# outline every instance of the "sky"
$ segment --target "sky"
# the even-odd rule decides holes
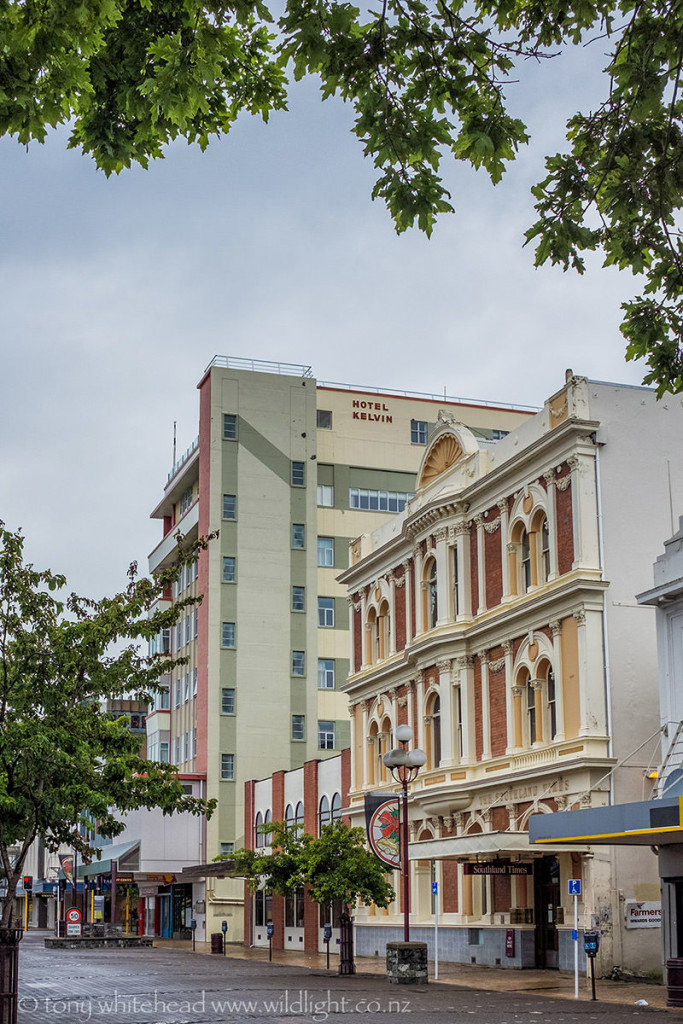
[[[543,177],[544,155],[562,149],[564,121],[577,107],[588,107],[602,86],[598,53],[586,52],[524,68],[512,108],[528,122],[534,137],[499,185],[446,157],[445,172],[457,214],[441,218],[430,240],[416,230],[397,236],[383,204],[370,201],[374,169],[351,132],[352,112],[339,102],[321,102],[314,81],[293,89],[289,112],[274,115],[268,125],[247,118],[205,152],[181,142],[169,148],[166,159],[107,180],[81,152],[66,149],[66,130],[51,133],[46,144],[23,148],[10,138],[0,139],[0,516],[10,529],[23,528],[28,556],[38,566],[65,573],[72,590],[98,597],[122,587],[130,560],[145,568],[147,555],[160,539],[160,523],[150,520],[172,462],[174,420],[181,453],[197,435],[197,384],[214,354],[309,364],[319,381],[381,387],[537,406],[562,385],[566,367],[595,379],[640,384],[644,364],[625,363],[619,304],[635,292],[632,280],[591,260],[584,277],[549,267],[534,269],[532,248],[522,246],[524,230],[534,221],[530,186]]]

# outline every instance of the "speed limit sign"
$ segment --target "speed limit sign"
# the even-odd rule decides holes
[[[81,922],[81,912],[78,908],[72,907],[66,913],[66,918],[67,922],[73,924],[77,924]]]

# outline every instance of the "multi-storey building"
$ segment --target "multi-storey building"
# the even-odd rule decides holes
[[[446,413],[431,434],[418,471],[416,492],[401,515],[351,544],[351,567],[340,576],[351,594],[351,669],[345,689],[351,701],[352,774],[349,805],[352,823],[361,824],[364,793],[396,789],[383,763],[398,724],[409,723],[428,760],[410,789],[411,937],[431,942],[438,899],[441,957],[459,962],[571,968],[573,915],[567,880],[582,879],[581,926],[600,925],[603,963],[635,969],[658,969],[660,948],[624,926],[623,901],[657,900],[659,889],[655,857],[648,848],[529,847],[528,820],[533,814],[642,799],[659,732],[656,638],[651,616],[634,600],[664,535],[672,531],[672,510],[683,505],[683,469],[680,456],[683,416],[680,402],[658,400],[652,390],[592,382],[568,373],[567,382],[538,413],[489,449],[463,424]],[[387,940],[400,938],[400,900],[388,912],[357,911],[358,953],[382,953]]]
[[[347,591],[335,579],[347,565],[349,540],[402,510],[414,491],[416,471],[440,409],[463,421],[488,447],[529,418],[531,410],[315,382],[309,367],[215,357],[199,384],[199,437],[171,470],[162,499],[151,515],[163,522],[163,537],[148,559],[151,572],[176,558],[178,530],[188,539],[219,532],[199,559],[197,571],[185,572],[169,601],[198,593],[204,598],[198,608],[188,608],[173,631],[158,638],[158,651],[187,656],[187,663],[174,672],[147,720],[149,752],[179,765],[181,772],[205,779],[205,794],[218,800],[218,808],[207,826],[204,848],[207,861],[243,844],[244,782],[339,752],[350,740],[347,699],[341,688],[349,671]],[[198,935],[214,926],[213,918],[231,917],[230,934],[237,938],[244,887],[227,879],[207,879],[206,917],[197,912]]]

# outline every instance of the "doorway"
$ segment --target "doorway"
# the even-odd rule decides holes
[[[560,866],[556,857],[548,856],[534,863],[534,873],[535,941],[536,964],[537,968],[559,969],[559,946],[557,926],[558,910],[560,903]]]

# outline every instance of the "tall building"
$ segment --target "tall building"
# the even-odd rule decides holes
[[[205,780],[205,794],[218,800],[218,809],[206,827],[205,860],[243,845],[244,781],[299,767],[312,758],[332,756],[351,742],[346,696],[341,690],[349,670],[349,614],[345,589],[335,579],[347,566],[350,540],[401,513],[415,489],[415,475],[440,412],[465,423],[484,446],[491,446],[530,417],[530,409],[316,382],[309,367],[215,356],[199,383],[199,437],[170,470],[162,499],[151,515],[163,522],[163,537],[148,559],[151,572],[176,558],[178,530],[188,539],[220,533],[201,555],[197,572],[186,572],[168,601],[199,593],[204,598],[198,608],[189,608],[172,632],[158,638],[157,649],[188,657],[187,664],[175,671],[147,719],[148,751],[179,765],[181,772]],[[242,883],[206,878],[206,916],[197,912],[198,934],[215,926],[212,918],[232,917],[231,936],[241,937]]]
[[[644,799],[660,756],[656,635],[651,611],[635,601],[664,535],[673,531],[673,511],[683,505],[683,475],[680,456],[683,416],[680,401],[658,400],[653,390],[590,381],[569,373],[564,386],[533,416],[488,451],[464,424],[443,420],[430,436],[420,465],[415,496],[392,522],[358,538],[352,547],[351,565],[342,575],[352,599],[350,674],[345,687],[352,705],[352,769],[348,810],[353,824],[362,824],[365,792],[397,790],[383,762],[398,725],[410,724],[427,761],[410,788],[411,937],[433,943],[435,911],[439,912],[439,957],[457,962],[571,969],[574,954],[571,879],[581,882],[580,928],[598,927],[603,934],[598,969],[658,970],[661,944],[643,935],[625,909],[660,900],[657,860],[648,846],[585,846],[580,831],[549,833],[542,821],[572,819],[558,810],[598,808],[598,830],[611,833],[611,806]],[[387,941],[402,937],[401,897],[389,911],[357,910],[356,947],[359,953],[382,953]],[[539,822],[543,845],[529,846],[529,819]]]

